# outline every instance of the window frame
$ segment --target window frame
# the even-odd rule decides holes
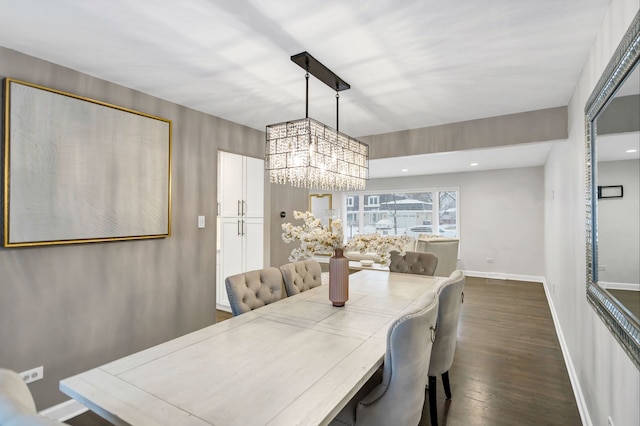
[[[344,192],[341,202],[342,208],[343,206],[341,217],[344,223],[346,223],[347,215],[355,213],[358,219],[359,229],[364,220],[365,210],[370,204],[365,205],[364,201],[369,199],[364,197],[377,196],[384,194],[393,194],[432,193],[432,212],[437,212],[437,214],[432,214],[431,224],[432,230],[439,229],[440,225],[440,215],[439,211],[440,201],[440,193],[445,192],[454,192],[456,195],[456,210],[455,214],[456,226],[456,236],[451,238],[456,238],[460,240],[462,226],[460,218],[461,194],[460,187],[450,187],[416,188],[396,189],[374,190],[368,190],[353,192]],[[358,211],[351,210],[347,211],[347,207],[354,207],[355,203],[355,197],[359,197]],[[348,239],[347,228],[345,225],[344,232],[345,240]],[[347,199],[351,199],[351,205],[347,204]],[[377,204],[379,207],[379,199]]]

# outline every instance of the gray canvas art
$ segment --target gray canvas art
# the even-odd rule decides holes
[[[8,135],[5,165],[8,177],[5,190],[5,246],[87,241],[168,236],[170,232],[170,121],[13,81],[7,81],[7,93],[9,97]]]

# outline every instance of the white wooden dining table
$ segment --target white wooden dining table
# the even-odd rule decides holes
[[[221,426],[276,425],[327,425],[383,363],[385,351],[387,330],[397,315],[427,292],[432,291],[445,278],[369,270],[364,270],[350,275],[349,299],[344,307],[333,307],[328,298],[328,286],[324,285],[207,327],[60,381],[60,390],[116,425],[217,425]]]

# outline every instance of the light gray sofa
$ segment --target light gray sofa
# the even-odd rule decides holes
[[[457,269],[457,263],[459,243],[459,239],[453,238],[420,235],[417,240],[415,251],[422,252],[430,252],[435,254],[439,260],[434,274],[435,276],[448,277]]]
[[[369,260],[377,261],[377,254],[373,252],[368,252],[362,253],[355,251],[349,251],[344,253],[344,256],[348,258],[350,261],[354,261]],[[411,237],[411,239],[404,248],[405,251],[418,251],[415,249],[416,245],[416,238]]]

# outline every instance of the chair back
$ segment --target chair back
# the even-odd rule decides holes
[[[387,333],[387,346],[384,363],[382,382],[366,396],[358,402],[355,415],[356,424],[385,426],[392,425],[418,425],[421,417],[424,403],[427,374],[423,362],[429,362],[438,309],[438,298],[435,292],[428,292],[414,304],[405,309],[394,322]]]
[[[416,252],[408,251],[403,255],[396,251],[392,251],[390,254],[390,261],[389,268],[391,272],[396,272],[416,274],[427,275],[433,276],[438,264],[438,258],[435,254],[427,252]]]
[[[230,276],[225,279],[225,284],[229,301],[231,306],[233,315],[236,316],[241,314],[277,301],[283,297],[283,286],[282,275],[279,269],[274,267],[264,268]]]
[[[304,260],[282,265],[280,268],[284,282],[286,292],[289,297],[311,289],[322,284],[322,273],[320,264],[314,260]]]
[[[21,426],[43,426],[60,425],[65,424],[60,422],[46,418],[37,414],[35,403],[28,387],[19,375],[14,371],[7,369],[0,368],[0,425]]]
[[[439,307],[438,314],[436,338],[433,345],[431,359],[429,364],[428,373],[429,376],[437,376],[449,371],[452,364],[455,352],[457,340],[457,331],[459,322],[465,278],[461,270],[456,270],[438,289]]]

